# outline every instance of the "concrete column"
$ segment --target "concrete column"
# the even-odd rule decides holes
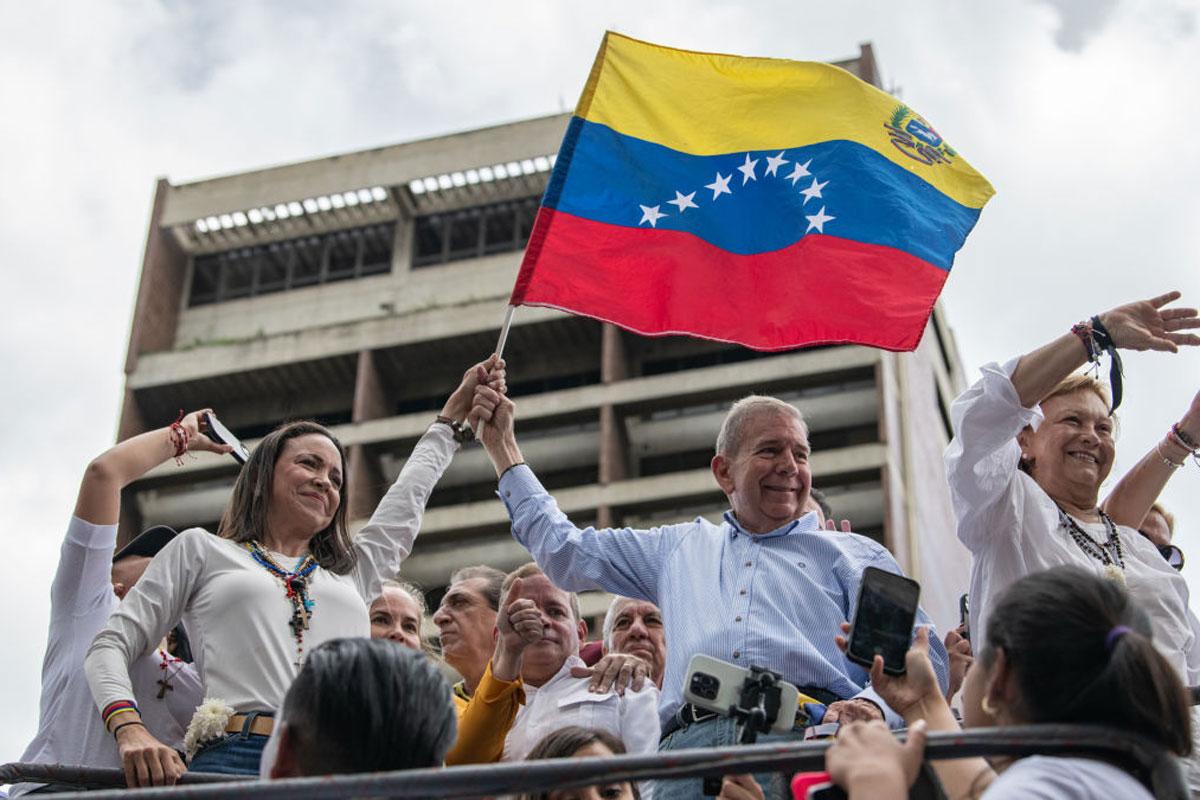
[[[349,447],[347,471],[350,484],[350,496],[346,498],[350,520],[367,517],[374,511],[387,488],[377,457],[366,445],[356,444]],[[365,350],[359,352],[352,410],[352,423],[389,416],[387,387],[376,362],[373,351]]]
[[[171,350],[174,346],[180,311],[184,300],[188,270],[188,257],[177,244],[170,231],[160,225],[171,184],[165,179],[158,179],[143,255],[143,261],[124,370],[127,379],[135,372],[140,354]],[[126,388],[119,419],[117,442],[173,421],[145,420],[133,392]],[[140,532],[141,524],[140,515],[130,506],[131,496],[123,503],[118,533],[118,547]]]
[[[629,477],[629,445],[623,418],[612,404],[599,406],[599,447],[598,478],[601,486]],[[629,377],[629,367],[622,331],[612,324],[602,324],[601,359],[601,383],[612,383]],[[603,506],[597,509],[597,524],[601,527],[609,527],[615,522],[611,507]]]

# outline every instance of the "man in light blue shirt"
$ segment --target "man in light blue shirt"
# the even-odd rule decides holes
[[[773,397],[751,396],[732,405],[719,433],[711,471],[732,506],[719,525],[703,519],[645,530],[576,528],[524,463],[513,432],[513,402],[483,386],[477,390],[473,414],[487,420],[483,441],[499,476],[500,495],[512,518],[514,535],[555,583],[567,591],[599,589],[657,604],[662,612],[668,646],[660,708],[665,750],[728,743],[723,726],[712,724],[682,702],[682,684],[689,659],[698,652],[745,667],[756,665],[769,668],[829,705],[825,722],[885,718],[898,726],[899,720],[867,686],[868,672],[847,660],[834,641],[841,622],[852,615],[863,570],[870,565],[897,573],[902,571],[888,551],[869,537],[820,530],[816,514],[803,512],[811,487],[807,428],[798,409]],[[944,689],[947,678],[947,657],[939,639],[931,635],[931,657]],[[918,625],[931,625],[928,615],[919,610]]]

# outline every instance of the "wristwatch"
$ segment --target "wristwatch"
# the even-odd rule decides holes
[[[475,434],[471,427],[461,422],[439,415],[434,422],[446,425],[451,428],[453,437],[455,441],[461,444],[466,444],[475,440]]]

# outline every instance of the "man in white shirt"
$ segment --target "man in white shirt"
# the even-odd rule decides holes
[[[602,652],[606,655],[612,653],[624,653],[639,657],[650,665],[650,677],[657,688],[661,690],[666,659],[666,640],[661,610],[651,602],[619,596],[612,601],[604,619],[602,635]]]
[[[522,655],[521,670],[525,702],[518,712],[504,744],[503,761],[521,761],[543,737],[565,726],[572,725],[606,730],[621,739],[629,753],[651,753],[657,750],[660,731],[657,710],[658,690],[648,682],[639,690],[629,689],[622,695],[611,692],[598,693],[589,690],[590,679],[572,677],[571,668],[585,666],[577,654],[580,641],[586,635],[587,625],[581,620],[577,597],[554,586],[535,564],[530,563],[509,574],[503,588],[503,595],[520,578],[518,593],[508,601],[520,598],[532,600],[542,614],[543,632],[541,640],[526,647]]]

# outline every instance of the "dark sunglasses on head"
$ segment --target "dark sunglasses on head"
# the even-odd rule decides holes
[[[1182,570],[1184,563],[1184,555],[1181,549],[1174,545],[1158,546],[1159,551],[1170,566],[1177,570]]]

